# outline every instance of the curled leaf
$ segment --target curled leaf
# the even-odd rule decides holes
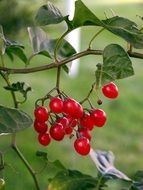
[[[6,107],[0,105],[0,135],[3,135],[15,133],[31,126],[33,122],[30,116],[26,113],[20,110],[14,108],[10,108]]]
[[[36,15],[35,19],[38,24],[41,25],[57,24],[63,21],[64,19],[64,18],[58,8],[54,6],[51,2],[48,2],[47,5],[44,5],[40,7]]]
[[[28,30],[31,43],[33,51],[33,54],[42,54],[50,58],[53,58],[54,56],[54,51],[56,44],[58,40],[59,39],[50,39],[46,32],[39,27],[28,27]],[[60,47],[57,53],[58,58],[60,61],[63,57],[64,58],[68,57],[76,53],[75,49],[67,41],[63,39],[63,40]]]
[[[131,181],[131,179],[123,173],[117,169],[115,168],[114,163],[114,158],[115,158],[113,153],[111,152],[99,151],[95,151],[92,149],[91,148],[90,155],[91,159],[93,160],[96,165],[97,168],[100,173],[105,176],[110,176],[114,178],[117,178],[128,181]]]

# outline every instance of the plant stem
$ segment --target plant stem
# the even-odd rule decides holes
[[[67,63],[82,57],[84,56],[91,55],[101,55],[103,54],[103,50],[93,50],[90,49],[83,51],[79,53],[75,54],[70,57],[58,62],[58,65],[57,62],[53,62],[50,64],[43,65],[38,67],[26,68],[19,69],[3,67],[0,67],[0,71],[2,71],[6,72],[10,74],[25,74],[37,72],[42,71],[53,69],[63,65],[67,64]],[[130,57],[138,58],[143,59],[143,55],[142,53],[132,52],[128,51],[130,52],[127,52]]]
[[[98,181],[96,188],[96,190],[100,190],[100,185],[102,180],[104,176],[105,175],[101,175],[101,176]]]
[[[5,66],[3,56],[1,53],[0,57],[1,55],[1,61],[3,68]]]
[[[16,69],[12,68],[0,67],[0,70],[8,72],[10,74],[23,74],[32,73],[36,72],[43,71],[59,67],[60,66],[67,64],[67,63],[77,59],[84,56],[89,55],[102,55],[103,52],[100,50],[85,50],[85,51],[78,53],[70,57],[58,62],[58,65],[57,62],[52,62],[54,63],[44,65],[42,66],[30,68]]]
[[[8,74],[6,74],[2,72],[0,72],[0,74],[5,81],[9,88],[10,86],[11,88],[11,84],[7,75]],[[14,91],[10,91],[10,93],[11,93],[14,105],[15,108],[18,108],[18,103],[16,99],[16,96]]]
[[[56,87],[58,93],[60,96],[60,77],[61,71],[61,67],[60,65],[57,69],[57,74]]]
[[[55,62],[58,63],[59,62],[57,57],[57,53],[60,45],[63,39],[69,32],[68,29],[67,31],[63,33],[63,34],[58,40],[55,46],[54,53]]]
[[[92,86],[86,97],[79,103],[82,104],[89,99],[89,98],[95,87],[95,83],[96,85],[95,81],[92,85]]]
[[[1,151],[0,153],[0,178],[4,179],[3,178],[3,175],[4,163],[3,153]]]
[[[40,190],[40,188],[36,175],[36,173],[28,162],[25,158],[24,156],[19,149],[16,144],[16,143],[15,139],[16,135],[13,135],[12,145],[11,143],[11,145],[13,149],[24,164],[33,178],[36,188],[36,190]]]
[[[88,49],[91,49],[91,45],[94,40],[105,28],[103,28],[99,30],[92,38],[89,43],[89,45]]]
[[[37,190],[41,190],[40,189],[36,176],[36,173],[35,172],[31,166],[25,158],[24,156],[18,148],[16,144],[16,133],[14,134],[12,134],[12,141],[11,146],[15,152],[16,152],[19,157],[23,162],[33,178],[35,185]],[[7,75],[7,73],[0,72],[0,73],[2,77],[10,88],[11,84]],[[11,92],[12,98],[14,103],[14,107],[17,108],[18,108],[18,104],[15,93],[12,91]],[[1,158],[2,160],[2,157]]]

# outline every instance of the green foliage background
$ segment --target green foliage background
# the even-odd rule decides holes
[[[103,129],[94,129],[92,144],[93,148],[103,150],[112,150],[116,156],[116,167],[130,176],[138,169],[143,169],[142,161],[143,151],[142,146],[143,144],[142,139],[143,135],[142,133],[143,97],[142,99],[143,89],[142,84],[143,78],[142,74],[143,70],[142,60],[132,59],[134,64],[135,74],[134,76],[127,79],[118,81],[116,82],[120,90],[120,95],[118,99],[113,101],[107,100],[101,95],[103,102],[102,108],[106,111],[108,118],[107,124]],[[47,151],[49,159],[52,160],[58,159],[68,168],[81,170],[81,171],[91,175],[96,175],[96,169],[90,158],[91,157],[81,157],[74,152],[72,142],[74,140],[65,139],[62,143],[53,142],[48,148],[44,148],[38,144],[35,133],[31,127],[23,132],[19,133],[17,143],[27,158],[38,171],[43,166],[43,162],[35,156],[36,150]],[[102,61],[101,56],[88,56],[80,60],[80,66],[79,75],[75,78],[71,78],[64,73],[62,73],[61,86],[64,91],[70,96],[80,101],[87,93],[95,77],[94,72],[97,63]],[[41,96],[45,95],[55,84],[55,71],[53,70],[34,74],[20,75],[15,75],[11,76],[12,82],[20,81],[24,81],[33,87],[33,91],[29,93],[29,100],[20,108],[32,115],[33,114],[34,104],[35,100]],[[34,190],[34,186],[31,178],[21,162],[18,159],[12,150],[8,150],[5,155],[6,159],[5,176],[7,184],[7,189],[11,189],[14,187],[15,190],[26,189]],[[104,19],[105,17],[104,12],[105,10],[107,15],[112,16],[110,9],[111,7],[117,15],[126,17],[142,25],[142,21],[136,15],[142,15],[142,5],[131,4],[102,6],[83,1],[99,18]],[[120,44],[126,48],[127,44],[121,39],[106,31],[104,31],[96,40],[94,44],[97,49],[102,49],[110,43],[115,42]],[[81,49],[85,49],[90,39],[89,33],[93,35],[95,32],[95,27],[83,27],[81,31]],[[2,81],[0,84],[0,104],[12,106],[12,101],[9,93],[2,88],[6,85]],[[31,48],[25,30],[17,35],[17,39],[25,45],[27,54],[30,56]],[[50,35],[57,38],[65,30],[65,26],[61,24],[60,26],[48,27],[46,28]],[[47,168],[39,176],[43,189],[46,188],[49,176],[53,175],[51,168]],[[47,63],[47,59],[42,56],[38,56],[32,60],[32,65],[39,65],[43,63]],[[1,148],[5,149],[10,142],[10,136],[2,136],[0,139]],[[41,5],[43,2],[38,3],[33,7],[34,0],[30,2],[25,1],[25,5],[28,5],[27,10],[31,7],[34,9],[28,11],[30,15],[39,4]],[[8,58],[5,58],[8,66],[15,64],[15,67],[20,67],[23,63],[17,58],[15,63],[11,63]],[[65,11],[63,7],[65,6],[63,1],[57,3],[60,7],[60,9]],[[0,19],[4,17],[7,22],[8,16],[4,16],[0,10]],[[93,93],[92,100],[96,102],[94,94]],[[22,3],[19,3],[19,4],[22,9]],[[14,39],[17,33],[14,33]],[[1,0],[0,3],[4,1],[5,0]]]

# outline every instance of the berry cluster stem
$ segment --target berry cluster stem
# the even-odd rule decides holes
[[[82,104],[86,101],[88,101],[90,96],[95,88],[96,83],[94,82],[92,85],[92,86],[86,97],[79,103]]]
[[[58,94],[60,94],[60,77],[61,71],[61,67],[60,65],[57,69],[57,75],[56,86]]]

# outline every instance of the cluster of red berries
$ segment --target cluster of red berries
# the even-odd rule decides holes
[[[106,115],[104,111],[100,109],[95,109],[93,108],[87,111],[88,110],[85,111],[80,103],[71,98],[67,97],[63,99],[62,97],[52,97],[49,102],[49,107],[50,111],[48,111],[48,109],[43,106],[37,106],[34,112],[35,118],[34,124],[34,128],[38,133],[38,139],[39,143],[45,146],[49,145],[52,139],[59,141],[63,140],[66,135],[69,135],[71,138],[76,132],[76,139],[74,142],[74,147],[77,153],[81,155],[86,155],[90,152],[91,130],[95,127],[103,127],[106,121]],[[109,98],[116,98],[118,95],[118,90],[115,84],[113,83],[109,83],[109,84],[102,87],[102,91],[105,96]],[[48,128],[49,123],[50,124],[50,128],[48,130]]]

